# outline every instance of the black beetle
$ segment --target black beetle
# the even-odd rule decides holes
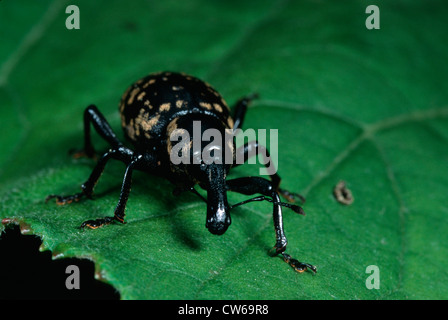
[[[280,178],[277,173],[270,174],[271,181],[260,177],[247,177],[225,180],[229,170],[239,164],[234,161],[239,154],[244,159],[263,152],[267,158],[266,167],[270,158],[266,148],[253,141],[235,149],[234,140],[224,141],[213,152],[221,151],[220,157],[230,153],[232,162],[214,161],[205,163],[204,159],[190,162],[174,164],[170,156],[173,150],[172,136],[174,132],[189,132],[190,144],[185,144],[183,150],[187,157],[194,160],[196,156],[192,147],[193,139],[193,124],[200,121],[202,134],[208,129],[218,130],[224,137],[226,131],[241,128],[249,103],[256,95],[247,96],[237,101],[232,118],[229,108],[219,93],[208,84],[194,77],[182,73],[168,72],[149,74],[129,87],[123,95],[119,106],[122,126],[125,136],[134,146],[134,151],[121,143],[104,117],[94,104],[84,110],[84,149],[76,153],[75,157],[85,156],[91,158],[96,156],[91,140],[90,123],[102,138],[108,142],[110,149],[100,157],[88,180],[81,186],[82,192],[68,196],[49,195],[46,199],[56,198],[57,204],[65,204],[80,200],[83,196],[91,199],[94,187],[103,171],[108,160],[115,159],[124,162],[126,166],[120,197],[113,216],[83,222],[81,228],[87,227],[93,229],[118,221],[124,224],[125,210],[131,186],[131,178],[133,170],[141,170],[170,180],[175,186],[174,195],[190,190],[207,203],[206,227],[213,234],[222,235],[231,223],[230,214],[231,208],[253,201],[270,201],[273,205],[273,216],[276,235],[276,243],[270,255],[282,254],[284,260],[297,271],[302,272],[309,269],[316,273],[316,268],[309,264],[300,262],[285,253],[287,241],[283,228],[282,206],[292,209],[297,213],[304,214],[302,207],[280,201],[279,193],[292,202],[297,197],[303,201],[303,197],[279,188]],[[246,195],[260,194],[262,195],[230,206],[227,200],[227,191],[239,192]],[[202,197],[193,187],[197,184],[207,192],[207,198]],[[199,150],[205,149],[201,141]]]

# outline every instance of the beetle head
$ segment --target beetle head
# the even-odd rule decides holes
[[[207,190],[207,213],[206,226],[211,233],[219,235],[223,234],[231,223],[229,206],[227,202],[225,179],[228,172],[232,164],[234,152],[233,137],[226,136],[226,128],[224,124],[216,118],[209,115],[199,114],[190,114],[175,119],[168,126],[167,132],[169,141],[167,141],[168,151],[170,155],[171,165],[171,170],[180,175],[191,183],[198,183],[203,189]]]

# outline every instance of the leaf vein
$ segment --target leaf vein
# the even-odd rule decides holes
[[[2,65],[0,69],[0,87],[1,87],[7,84],[9,80],[9,76],[22,59],[38,41],[42,38],[49,26],[55,19],[63,6],[68,1],[62,1],[54,0],[50,5],[46,12],[43,16],[31,29],[26,35],[23,39],[18,47],[9,57]]]

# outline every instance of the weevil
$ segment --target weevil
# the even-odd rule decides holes
[[[183,73],[171,72],[161,72],[148,75],[132,84],[122,96],[119,106],[122,127],[126,139],[134,148],[129,148],[120,141],[105,118],[95,105],[88,106],[84,112],[84,148],[74,154],[75,157],[95,158],[96,154],[91,138],[91,124],[96,131],[109,145],[110,149],[99,158],[90,176],[81,186],[81,192],[69,196],[49,195],[46,200],[54,198],[58,204],[63,205],[85,198],[92,198],[94,188],[109,160],[114,159],[123,162],[126,166],[119,199],[113,215],[83,222],[80,227],[94,229],[116,222],[125,223],[125,210],[131,187],[131,178],[135,169],[168,179],[175,185],[173,194],[177,195],[184,191],[188,191],[198,195],[206,204],[207,210],[205,227],[213,234],[220,235],[225,233],[231,223],[230,213],[233,208],[254,201],[270,201],[273,205],[273,214],[276,242],[270,253],[273,256],[279,255],[298,272],[309,270],[316,272],[314,265],[298,261],[285,252],[287,243],[283,225],[282,207],[287,207],[300,214],[305,214],[300,206],[280,201],[280,194],[292,203],[297,199],[304,200],[300,195],[280,188],[280,177],[276,172],[269,175],[270,180],[257,176],[226,179],[230,169],[239,165],[234,160],[239,155],[246,160],[252,155],[257,155],[263,152],[268,158],[265,166],[269,165],[270,158],[268,150],[256,141],[248,142],[236,149],[234,139],[220,155],[230,152],[232,161],[217,161],[207,162],[202,159],[188,163],[173,164],[170,155],[173,150],[172,136],[175,130],[188,133],[192,143],[186,145],[181,150],[191,158],[195,158],[194,149],[190,146],[196,142],[192,133],[194,123],[200,122],[202,134],[208,129],[217,130],[225,135],[225,130],[235,130],[242,127],[249,104],[257,95],[249,95],[238,100],[233,109],[233,114],[220,94],[207,83],[195,77]],[[227,191],[249,195],[260,194],[255,197],[230,206],[227,199]],[[196,184],[205,190],[208,196],[202,196],[195,188]],[[201,148],[205,147],[201,140]]]

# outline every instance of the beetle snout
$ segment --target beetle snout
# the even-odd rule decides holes
[[[229,215],[227,210],[229,210],[230,209],[226,208],[221,207],[208,213],[207,217],[206,226],[211,233],[217,235],[221,235],[225,233],[231,223],[230,215]]]

